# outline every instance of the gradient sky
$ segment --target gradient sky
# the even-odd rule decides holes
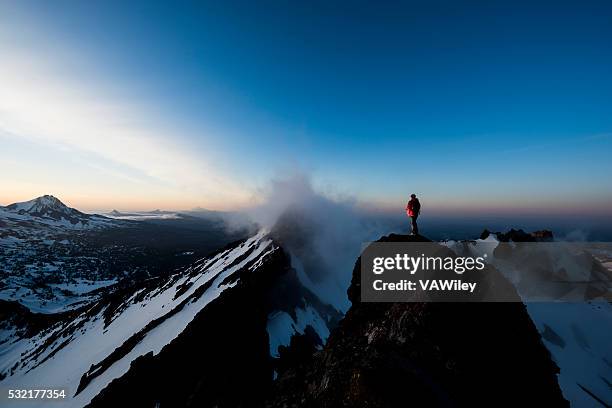
[[[0,205],[50,193],[81,209],[236,208],[251,204],[270,179],[295,171],[307,172],[318,189],[335,196],[350,197],[378,208],[402,207],[408,194],[415,191],[433,208],[444,210],[611,213],[612,193],[612,1],[541,2],[450,1],[388,2],[248,2],[0,1]]]

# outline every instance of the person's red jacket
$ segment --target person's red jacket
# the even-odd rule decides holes
[[[418,199],[411,199],[408,203],[406,208],[407,214],[410,217],[417,216],[419,212],[420,208],[420,206],[418,203]]]

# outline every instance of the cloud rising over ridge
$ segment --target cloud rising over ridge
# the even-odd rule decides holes
[[[315,190],[308,175],[298,172],[285,177],[273,179],[262,192],[263,202],[249,211],[250,217],[263,227],[270,229],[272,234],[291,255],[293,265],[304,284],[320,296],[322,300],[331,304],[344,312],[349,306],[346,291],[349,285],[354,264],[363,243],[379,238],[381,234],[388,232],[388,227],[377,222],[358,207],[356,200],[350,198],[336,199]]]

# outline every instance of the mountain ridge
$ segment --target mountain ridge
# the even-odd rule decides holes
[[[353,279],[347,293],[353,304],[337,328],[333,330],[322,351],[306,357],[300,363],[280,374],[266,407],[404,407],[408,402],[423,406],[462,406],[484,404],[500,404],[504,406],[545,403],[551,406],[567,406],[558,384],[556,376],[559,370],[551,358],[525,308],[522,303],[483,304],[475,303],[360,303],[360,257],[353,268]],[[426,237],[392,234],[381,238],[378,242],[429,242]]]
[[[2,342],[5,357],[0,368],[5,384],[32,385],[53,381],[67,390],[71,397],[67,406],[80,406],[100,400],[105,407],[114,401],[125,403],[125,395],[119,390],[126,381],[131,389],[142,383],[143,393],[133,396],[142,403],[146,398],[144,391],[149,392],[150,397],[185,404],[186,398],[195,392],[199,400],[209,398],[197,391],[197,379],[212,375],[220,379],[223,371],[231,378],[240,378],[245,389],[265,391],[264,384],[270,384],[273,376],[275,347],[287,343],[293,334],[309,326],[315,327],[321,345],[326,339],[329,325],[339,318],[338,312],[320,302],[315,295],[302,286],[290,264],[289,257],[263,230],[248,239],[235,242],[167,277],[162,276],[147,280],[135,287],[115,287],[105,296],[31,338],[12,338]],[[217,371],[197,374],[195,366],[180,374],[164,369],[175,362],[176,352],[184,356],[180,361],[195,361],[194,355],[203,355],[202,344],[210,344],[207,363],[217,365]],[[258,378],[257,387],[251,388],[246,378],[234,375],[234,367],[239,361],[229,364],[222,357],[230,353],[259,362],[247,369]],[[151,392],[148,380],[150,374],[173,381],[179,378],[186,394],[172,393],[160,386],[157,392]],[[246,338],[252,340],[246,349],[242,341]],[[234,392],[228,388],[224,398],[229,398]],[[190,348],[172,346],[172,344],[189,344]],[[242,351],[227,348],[242,345]],[[144,373],[137,368],[146,362]],[[251,344],[257,345],[257,351],[251,349]],[[172,355],[163,350],[175,350]],[[249,398],[249,393],[243,393],[243,398]],[[276,319],[284,315],[288,319]],[[198,327],[194,333],[190,327]],[[217,387],[223,389],[223,381]]]
[[[73,406],[106,406],[126,403],[126,394],[133,406],[169,405],[174,406],[215,405],[289,407],[293,406],[334,407],[340,404],[357,407],[364,401],[371,407],[403,406],[405,399],[393,390],[407,384],[414,401],[424,404],[459,405],[489,403],[498,394],[515,403],[546,403],[557,407],[567,404],[559,389],[558,368],[543,342],[568,343],[557,333],[564,328],[537,318],[519,302],[504,306],[483,304],[465,305],[419,304],[415,303],[373,304],[360,303],[358,257],[347,292],[351,307],[338,326],[339,313],[319,299],[314,288],[307,289],[290,261],[297,254],[311,270],[321,263],[314,251],[312,220],[303,219],[296,213],[287,213],[270,232],[264,230],[244,240],[236,241],[176,272],[148,279],[134,287],[123,285],[109,288],[96,302],[62,316],[48,317],[59,320],[49,330],[34,334],[46,317],[39,315],[16,336],[36,338],[31,343],[9,343],[21,351],[0,367],[0,377],[17,385],[22,374],[31,380],[40,372],[61,379],[61,358],[81,363],[68,377]],[[554,239],[551,231],[492,233],[485,230],[478,240],[467,243],[476,246],[481,241],[546,242]],[[90,347],[107,334],[120,333],[121,341],[108,344],[97,358],[72,353],[81,346]],[[11,210],[39,212],[41,208],[71,209],[52,196],[43,196]],[[431,242],[427,237],[391,234],[381,237],[378,242]],[[17,321],[34,316],[16,304],[0,304],[0,309],[18,312]],[[578,384],[598,396],[606,397],[593,381]],[[124,319],[129,314],[153,314],[141,323]],[[200,301],[201,309],[189,312],[189,319],[176,319]],[[176,333],[162,327],[179,323],[183,330]],[[157,341],[160,331],[176,334],[171,338]],[[521,390],[520,395],[505,396],[511,387]],[[78,342],[81,335],[89,335],[94,343]],[[118,330],[112,328],[123,319],[130,324]],[[533,373],[522,374],[521,367],[533,367]],[[173,384],[181,391],[173,393],[167,384]],[[475,384],[484,384],[480,396]],[[213,373],[201,369],[206,366],[214,367]],[[244,375],[232,371],[243,366]],[[442,242],[449,252],[452,243]],[[521,397],[530,392],[532,401]],[[495,384],[490,376],[502,379]],[[571,331],[582,330],[572,324]],[[536,329],[544,322],[544,331]]]

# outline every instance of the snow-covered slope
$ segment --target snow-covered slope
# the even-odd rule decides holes
[[[201,311],[216,299],[223,297],[225,291],[241,284],[243,279],[258,279],[258,275],[271,273],[269,264],[281,248],[263,231],[246,240],[219,252],[215,255],[198,261],[185,269],[166,278],[151,280],[140,288],[118,291],[113,295],[92,305],[78,315],[60,322],[33,338],[10,338],[0,346],[2,386],[10,388],[63,388],[67,390],[67,403],[61,406],[81,407],[88,403],[114,380],[126,374],[135,359],[149,353],[156,355],[179,336]],[[309,321],[323,339],[327,336],[330,319],[316,303],[306,301],[307,297],[300,296],[300,307],[281,302],[267,312],[270,316],[270,336],[273,347],[288,343],[287,335],[302,330]],[[288,317],[282,321],[276,319],[282,312]],[[217,328],[210,326],[211,334]]]
[[[573,406],[602,406],[598,400],[612,402],[612,343],[610,334],[612,330],[612,306],[604,297],[594,301],[580,300],[575,299],[568,302],[551,302],[531,301],[524,291],[526,286],[518,284],[517,289],[525,301],[528,313],[541,334],[545,344],[560,369],[559,383],[564,395]],[[600,255],[592,260],[593,268],[588,270],[578,267],[585,263],[575,261],[583,259],[567,250],[560,254],[559,248],[563,248],[564,244],[544,244],[540,253],[549,257],[552,268],[549,272],[560,280],[588,281],[596,280],[601,295],[601,284],[606,286],[608,299],[611,291],[610,278],[612,272],[609,267],[612,256],[612,245],[598,243],[593,245],[594,252]],[[471,253],[474,257],[487,254],[488,260],[510,279],[515,277],[509,263],[504,260],[496,258],[495,251],[500,242],[496,234],[490,234],[483,239],[468,242],[450,241],[443,243],[459,254]],[[607,277],[602,277],[603,269],[604,265],[608,265]],[[593,271],[598,272],[597,280],[592,275]],[[585,243],[580,246],[590,248],[589,244]],[[573,244],[567,244],[567,248],[574,248]]]

